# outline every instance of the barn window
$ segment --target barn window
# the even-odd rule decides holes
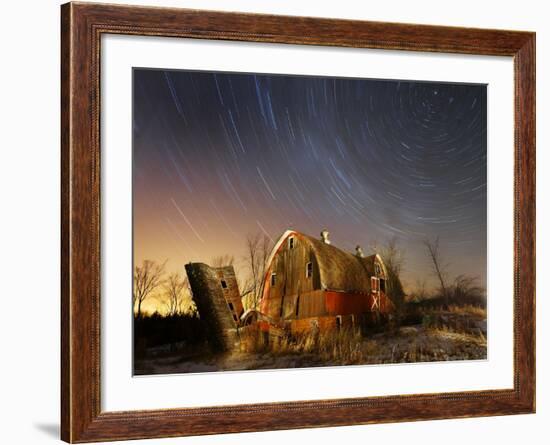
[[[306,278],[311,278],[312,276],[312,263],[310,262],[309,261],[306,265]]]
[[[341,329],[342,325],[342,318],[339,314],[336,318],[336,327],[339,331]]]
[[[271,276],[271,286],[274,286],[276,283],[276,273],[272,273]]]
[[[371,277],[371,285],[372,291],[376,292],[380,290],[379,285],[379,279],[375,277]]]
[[[234,311],[234,307],[232,303],[230,302],[228,302],[229,309],[232,311]]]
[[[376,275],[380,275],[381,273],[381,268],[379,264],[377,263],[375,263],[375,271]]]
[[[290,237],[289,240],[289,249],[293,249],[295,244],[294,241],[294,237]]]
[[[225,280],[221,280],[221,285],[223,289],[227,289],[228,286],[226,281]]]

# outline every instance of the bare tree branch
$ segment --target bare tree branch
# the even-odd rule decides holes
[[[396,306],[398,313],[402,312],[405,294],[401,283],[400,276],[405,264],[405,254],[402,248],[399,246],[397,238],[393,237],[381,246],[376,244],[373,245],[376,253],[378,253],[381,257],[388,273],[387,290],[388,294]]]
[[[479,283],[479,278],[474,276],[462,275],[456,277],[452,285],[450,293],[452,294],[452,298],[454,302],[460,302],[474,304],[485,302],[486,298],[485,289]]]
[[[272,244],[270,240],[267,236],[257,233],[258,234],[248,236],[246,242],[247,254],[245,259],[249,273],[249,277],[243,289],[242,296],[248,296],[249,307],[253,309],[257,309],[262,295],[264,277],[268,266],[267,262],[272,248]]]
[[[422,301],[426,299],[428,297],[427,284],[426,279],[424,278],[420,279],[420,278],[416,280],[416,288],[414,292],[415,296],[418,301]]]
[[[446,267],[443,263],[440,247],[439,241],[439,237],[436,237],[433,241],[426,239],[422,242],[426,248],[429,258],[431,259],[434,271],[434,274],[440,282],[441,290],[445,301],[448,305],[449,299],[449,294],[446,283]]]
[[[184,279],[180,273],[172,273],[164,283],[163,287],[165,299],[164,302],[168,316],[180,315],[186,313],[189,309],[191,305],[191,299],[188,290],[188,283],[187,278]]]
[[[152,295],[152,294],[159,286],[163,284],[163,275],[164,275],[166,260],[164,263],[160,264],[150,260],[144,260],[141,266],[135,266],[134,272],[133,306],[137,317],[140,318],[142,314],[142,305],[144,301]]]
[[[235,264],[234,256],[227,254],[223,255],[219,256],[213,257],[211,261],[211,265],[214,267],[223,267],[233,265]]]

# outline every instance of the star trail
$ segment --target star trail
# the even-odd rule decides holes
[[[144,259],[169,260],[169,268],[181,271],[187,261],[209,262],[213,257],[231,253],[238,260],[244,256],[246,235],[260,232],[274,240],[288,227],[316,236],[324,227],[330,231],[333,245],[353,252],[358,243],[368,253],[369,247],[395,237],[407,255],[403,283],[411,285],[419,278],[431,279],[430,265],[420,241],[438,236],[452,275],[466,273],[480,277],[484,285],[486,277],[486,212],[487,206],[486,85],[320,77],[133,69],[134,104],[133,129],[134,170],[134,253],[136,263]]]

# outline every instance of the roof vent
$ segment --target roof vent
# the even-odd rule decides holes
[[[326,244],[331,244],[330,240],[329,239],[329,234],[328,230],[324,229],[321,232],[321,240]]]
[[[366,257],[365,256],[363,251],[360,245],[357,245],[355,249],[355,253],[357,257],[362,258]]]

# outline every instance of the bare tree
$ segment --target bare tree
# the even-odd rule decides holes
[[[257,309],[262,295],[263,286],[263,282],[268,264],[267,264],[272,247],[272,242],[267,236],[257,233],[258,234],[248,236],[246,242],[247,254],[245,258],[249,274],[249,277],[243,289],[241,296],[246,297],[249,303],[249,307],[253,309]]]
[[[142,314],[142,305],[145,300],[150,297],[157,288],[163,284],[163,278],[166,261],[160,265],[154,261],[148,260],[144,260],[141,266],[136,266],[134,270],[134,278],[133,301],[134,310],[138,319]]]
[[[374,245],[375,252],[380,255],[387,270],[387,292],[395,305],[399,313],[401,313],[403,306],[405,293],[403,289],[400,277],[405,264],[405,253],[399,245],[397,238],[394,237],[390,239],[382,246]]]
[[[227,254],[223,255],[219,256],[213,257],[211,261],[211,265],[214,267],[223,267],[233,265],[235,264],[234,256]]]
[[[184,279],[180,273],[171,273],[163,285],[164,294],[165,298],[164,303],[167,311],[167,315],[171,316],[183,314],[188,311],[191,304],[190,297],[187,291],[188,289],[188,282],[186,278]]]
[[[439,241],[439,237],[437,237],[432,241],[426,238],[423,242],[433,266],[434,274],[438,280],[440,284],[442,294],[446,303],[449,304],[449,294],[446,283],[447,270],[447,266],[443,262]]]
[[[416,288],[414,292],[416,294],[415,296],[418,301],[422,301],[426,299],[428,297],[427,284],[426,279],[422,278],[424,279],[417,279],[416,282]]]
[[[386,242],[386,244],[379,248],[378,252],[381,256],[387,269],[391,269],[394,274],[398,276],[400,275],[405,264],[405,256],[403,251],[399,246],[397,238],[394,237]]]
[[[451,287],[452,297],[454,301],[458,302],[474,304],[486,304],[486,298],[485,289],[479,283],[479,278],[474,276],[462,275],[456,277]]]

